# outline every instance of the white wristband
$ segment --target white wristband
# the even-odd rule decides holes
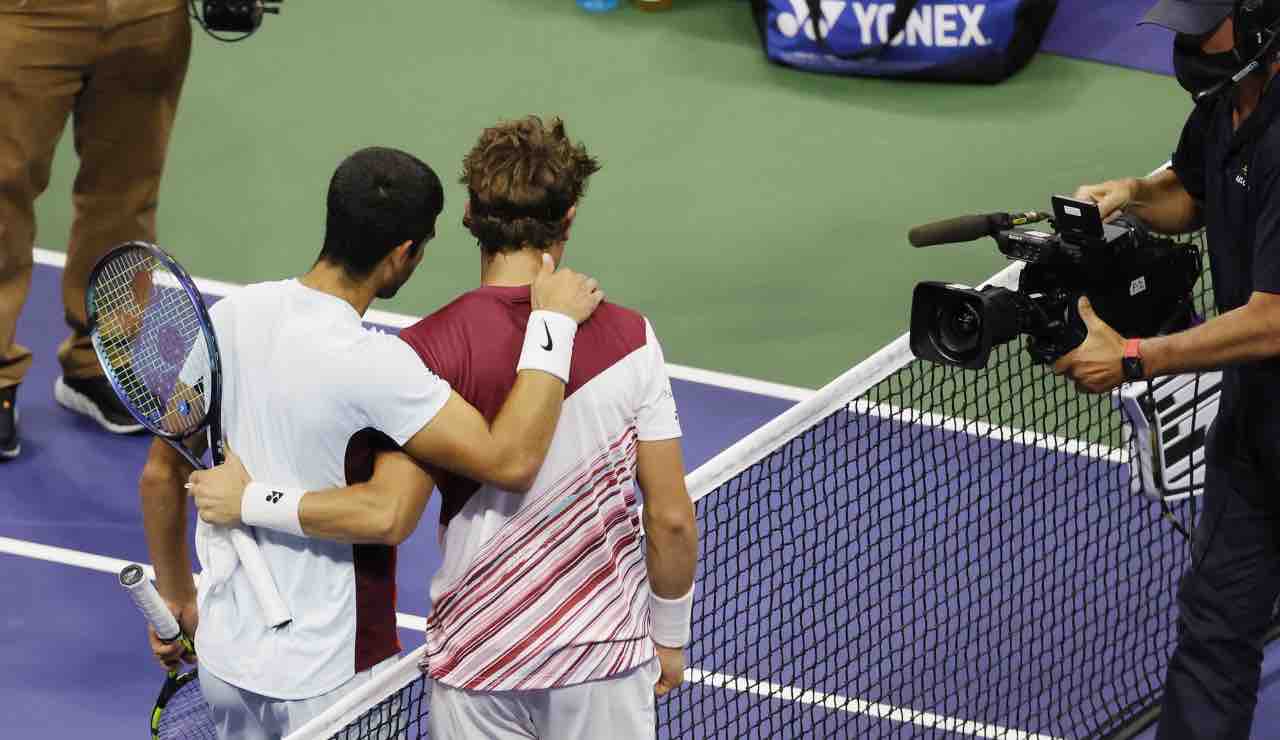
[[[577,329],[577,322],[567,315],[547,310],[535,310],[530,314],[522,352],[516,372],[527,369],[543,370],[568,383],[574,340]]]
[[[306,536],[301,525],[299,515],[299,506],[305,491],[297,488],[283,488],[254,481],[246,486],[242,499],[241,521],[246,525],[267,528],[292,534],[301,537]]]
[[[673,648],[683,647],[691,641],[691,621],[694,591],[692,586],[685,596],[675,599],[666,599],[650,591],[650,628],[653,641],[659,646]]]

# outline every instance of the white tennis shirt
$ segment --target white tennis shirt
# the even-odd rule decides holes
[[[225,437],[255,479],[311,491],[347,485],[344,467],[351,437],[367,427],[379,430],[401,445],[428,423],[450,398],[450,385],[426,370],[413,350],[396,337],[365,328],[353,306],[338,298],[306,287],[295,280],[252,284],[215,303],[210,312],[219,345],[224,378],[222,416]],[[211,588],[203,578],[198,593],[200,621],[196,639],[201,668],[233,685],[270,697],[293,700],[313,697],[336,688],[357,673],[357,663],[374,659],[357,643],[369,641],[357,621],[394,608],[390,593],[366,594],[374,580],[361,568],[386,570],[387,554],[369,554],[369,547],[300,537],[272,530],[251,528],[294,622],[274,631],[266,623],[242,568],[236,568],[227,583]],[[204,569],[210,554],[209,525],[198,523],[197,548]],[[390,550],[390,578],[394,576],[394,549]],[[384,627],[378,636],[386,653]]]

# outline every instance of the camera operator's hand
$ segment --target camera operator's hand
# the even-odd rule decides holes
[[[1087,393],[1105,393],[1119,386],[1123,381],[1123,369],[1124,339],[1093,312],[1087,297],[1081,296],[1078,305],[1078,310],[1088,332],[1084,341],[1072,351],[1059,359],[1053,366],[1055,374],[1064,375],[1074,381],[1078,390]]]
[[[1099,184],[1084,185],[1077,189],[1073,197],[1078,200],[1090,200],[1098,203],[1101,214],[1104,220],[1109,221],[1116,217],[1134,200],[1138,184],[1133,179],[1110,180]]]

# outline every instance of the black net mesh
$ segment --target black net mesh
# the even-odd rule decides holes
[[[1123,730],[1158,702],[1166,662],[1175,638],[1175,585],[1189,558],[1188,543],[1161,519],[1160,507],[1134,490],[1121,418],[1109,396],[1085,396],[1037,365],[1014,343],[998,349],[987,371],[971,372],[910,360],[842,408],[783,444],[699,501],[701,545],[693,643],[689,649],[690,681],[658,705],[659,738],[1101,737]],[[418,678],[338,738],[425,737],[426,687]],[[1200,289],[1201,312],[1212,314],[1207,273]],[[1184,519],[1194,516],[1186,503],[1173,506]]]
[[[427,718],[430,700],[430,689],[424,677],[417,676],[389,696],[383,696],[371,699],[369,707],[357,718],[331,737],[337,740],[404,740],[428,737]]]

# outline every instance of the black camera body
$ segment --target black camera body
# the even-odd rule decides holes
[[[196,17],[202,27],[209,33],[222,32],[245,34],[242,39],[255,32],[261,25],[264,15],[268,13],[275,14],[279,13],[279,4],[283,0],[202,0],[202,11]],[[219,37],[214,35],[221,40],[238,40]]]
[[[917,284],[912,301],[910,346],[918,358],[973,370],[986,367],[993,347],[1027,334],[1027,351],[1037,363],[1049,364],[1078,346],[1088,334],[1077,310],[1078,298],[1087,296],[1096,314],[1124,337],[1146,337],[1188,327],[1195,319],[1191,292],[1201,273],[1201,257],[1195,246],[1152,234],[1141,222],[1126,216],[1104,225],[1095,204],[1054,197],[1054,232],[1031,229],[1004,229],[992,234],[1000,251],[1009,258],[1027,263],[1019,277],[1017,291],[995,286],[978,289],[935,281]]]

